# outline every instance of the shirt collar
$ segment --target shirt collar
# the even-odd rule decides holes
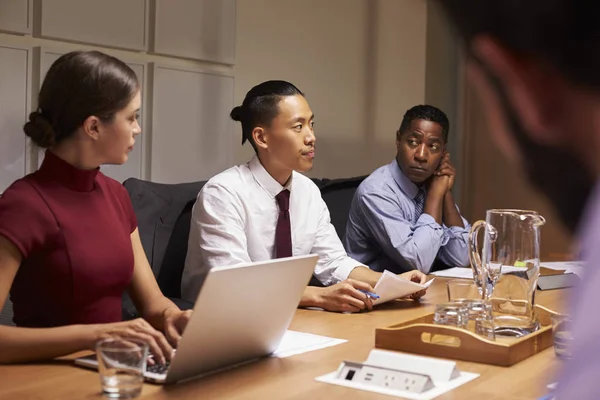
[[[395,181],[401,190],[408,196],[414,200],[419,191],[419,187],[408,178],[402,171],[396,159],[394,159],[388,166],[391,173]]]
[[[268,172],[261,163],[257,156],[255,154],[248,164],[250,170],[258,184],[273,198],[283,190],[286,189],[290,190],[293,179],[294,171],[285,186],[280,185]]]
[[[74,191],[83,192],[88,192],[93,190],[95,186],[96,177],[99,171],[99,167],[92,170],[85,170],[79,169],[65,161],[49,150],[46,150],[43,161],[37,173],[47,178],[57,182]]]

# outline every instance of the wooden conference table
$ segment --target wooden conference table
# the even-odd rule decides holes
[[[314,378],[336,370],[342,360],[364,361],[374,346],[374,331],[376,327],[383,327],[414,318],[432,311],[435,304],[446,300],[445,279],[437,278],[421,302],[401,301],[384,304],[369,313],[351,314],[341,314],[309,310],[298,310],[289,329],[333,337],[347,339],[346,343],[323,349],[281,359],[269,358],[231,370],[200,379],[169,386],[145,384],[140,399],[341,399],[388,399],[392,397],[317,382]],[[0,366],[0,399],[102,399],[97,372],[73,366],[74,355],[50,362],[39,364]],[[552,347],[509,368],[465,362],[458,363],[460,369],[481,374],[479,378],[438,398],[443,399],[516,399],[535,399],[546,393],[546,383],[551,382],[559,366],[559,361],[555,357]],[[565,290],[537,292],[537,303],[558,311],[564,310]]]

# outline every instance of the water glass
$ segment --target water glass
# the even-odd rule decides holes
[[[99,341],[96,346],[96,353],[98,361],[98,367],[103,394],[110,398],[124,399],[137,397],[141,393],[148,354],[148,345],[144,341],[132,339],[126,339],[112,338]]]
[[[434,316],[434,324],[449,325],[454,326],[465,329],[469,319],[467,308],[463,303],[454,302],[452,303],[444,303],[436,305],[436,308]]]
[[[495,332],[494,321],[490,314],[486,316],[479,316],[475,318],[475,325],[474,332],[479,335],[485,337],[490,340],[495,340]]]
[[[451,302],[464,302],[468,300],[478,300],[482,298],[476,285],[472,280],[460,279],[453,279],[446,282],[447,287],[448,301]]]
[[[554,349],[557,357],[565,360],[571,358],[571,348],[573,340],[571,329],[571,321],[568,315],[561,314],[552,314],[552,327],[554,342]]]
[[[492,319],[492,304],[484,300],[471,300],[464,303],[467,307],[470,320],[476,320],[477,318],[481,318]]]

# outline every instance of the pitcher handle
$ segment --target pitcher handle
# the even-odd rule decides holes
[[[478,234],[480,229],[486,226],[486,221],[480,220],[472,224],[469,234],[469,258],[475,282],[479,290],[480,295],[484,298],[485,285],[486,279],[482,264],[481,257],[478,250]]]

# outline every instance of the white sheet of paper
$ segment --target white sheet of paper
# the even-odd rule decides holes
[[[276,351],[270,356],[281,358],[316,350],[337,345],[348,341],[347,340],[334,338],[295,331],[287,330]]]
[[[429,287],[432,283],[434,279],[432,279],[424,284],[419,284],[402,278],[397,275],[385,270],[374,288],[375,293],[381,297],[373,302],[375,305],[384,303],[388,301],[404,297]]]
[[[438,271],[433,272],[430,274],[439,277],[454,278],[458,278],[473,279],[473,272],[471,268],[459,267],[456,267]]]
[[[435,386],[435,387],[423,393],[414,393],[398,390],[380,387],[372,386],[360,383],[336,379],[337,371],[316,378],[317,381],[361,390],[369,391],[382,394],[409,399],[420,400],[428,400],[433,399],[458,387],[475,379],[480,376],[479,374],[467,372],[461,372],[460,376],[447,382],[433,381]]]
[[[581,276],[584,271],[583,263],[579,261],[557,262],[542,262],[541,260],[540,265],[552,269],[560,269],[565,270],[566,273],[573,273],[581,277]],[[473,279],[472,269],[463,267],[455,267],[449,269],[433,272],[430,274],[439,277]],[[505,265],[501,268],[503,274],[511,272],[523,270],[524,268]]]
[[[461,267],[456,267],[448,269],[437,271],[430,274],[438,277],[455,278],[473,279],[473,272],[471,268]],[[501,267],[502,269],[501,273],[504,274],[512,272],[516,272],[526,270],[522,267],[517,267],[505,265]]]

